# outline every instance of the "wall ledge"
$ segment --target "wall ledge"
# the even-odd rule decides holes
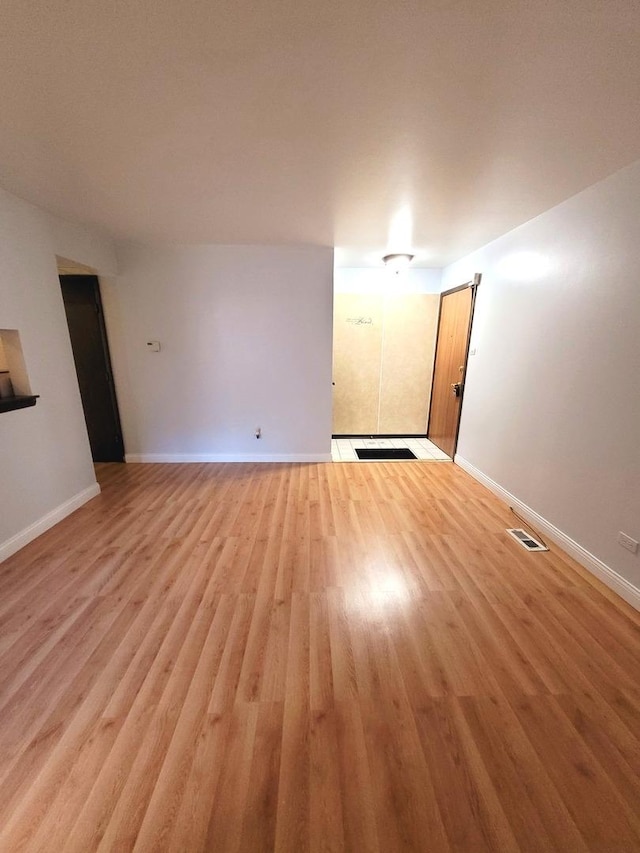
[[[0,563],[25,546],[93,498],[101,492],[99,484],[94,483],[57,507],[9,539],[0,544]]]
[[[125,454],[125,463],[164,463],[241,462],[261,462],[270,463],[274,462],[307,463],[332,462],[331,453],[283,454],[212,454],[196,453],[194,454]]]
[[[618,573],[550,522],[529,507],[461,456],[456,455],[453,461],[475,479],[515,509],[551,540],[561,547],[565,552],[633,607],[640,611],[640,590]]]

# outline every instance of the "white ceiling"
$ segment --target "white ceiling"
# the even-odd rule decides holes
[[[409,248],[388,241],[390,222],[401,208],[413,217],[413,246],[421,266],[439,266],[484,243],[640,157],[640,2],[627,0],[341,0],[2,0],[0,7],[0,186],[67,217],[99,224],[116,236],[147,241],[337,245],[344,263],[369,263],[388,249]]]

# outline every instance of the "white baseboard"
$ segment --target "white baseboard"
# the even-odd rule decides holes
[[[26,528],[6,541],[0,544],[0,562],[6,559],[80,507],[88,501],[99,494],[101,490],[98,483],[95,483],[85,489],[54,509]]]
[[[454,462],[479,482],[516,510],[541,532],[558,545],[568,554],[636,609],[640,611],[640,590],[606,564],[517,498],[462,457],[455,455]]]
[[[160,463],[245,462],[265,462],[306,463],[331,462],[331,454],[244,454],[240,453],[232,454],[125,454],[125,463]]]

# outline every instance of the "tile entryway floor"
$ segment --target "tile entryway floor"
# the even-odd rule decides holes
[[[418,460],[425,461],[452,461],[449,457],[435,445],[426,438],[370,438],[343,437],[331,440],[332,461],[342,461],[365,462],[372,460],[360,460],[355,452],[356,448],[380,449],[387,448],[408,448],[414,453]]]

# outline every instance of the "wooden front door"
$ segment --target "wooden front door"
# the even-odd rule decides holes
[[[441,298],[431,402],[427,435],[429,439],[452,458],[456,448],[464,386],[469,339],[475,295],[475,286],[469,285],[444,293]]]
[[[97,462],[123,462],[124,448],[110,361],[97,276],[73,275],[61,275],[60,280],[83,408],[93,460]]]

